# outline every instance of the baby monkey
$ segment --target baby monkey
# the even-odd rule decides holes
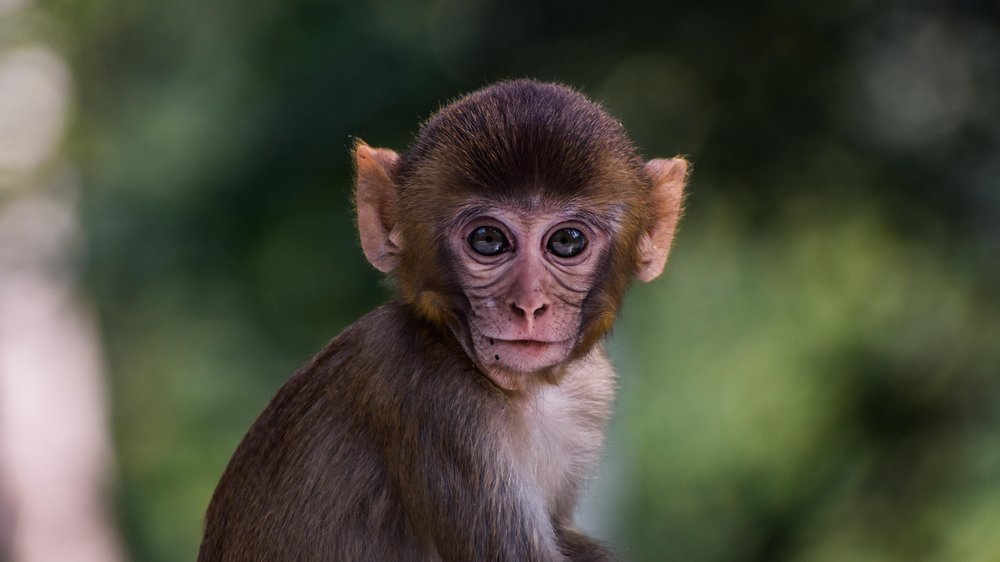
[[[424,124],[410,148],[403,154],[358,142],[355,147],[357,220],[363,252],[375,268],[392,276],[398,296],[349,327],[285,383],[238,446],[211,500],[199,561],[613,561],[607,549],[575,528],[572,520],[582,483],[598,460],[614,394],[615,376],[603,347],[632,277],[649,282],[663,271],[680,214],[688,164],[682,158],[641,160],[620,123],[578,92],[560,85],[518,80],[495,84],[444,106]]]

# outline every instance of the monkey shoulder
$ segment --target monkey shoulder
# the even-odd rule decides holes
[[[469,408],[485,410],[484,416],[501,407],[502,394],[479,373],[451,334],[421,319],[404,302],[391,301],[370,312],[345,329],[286,382],[269,407],[279,419],[285,415],[318,417],[324,425],[349,426],[350,434],[363,434],[371,438],[393,441],[397,436],[393,434],[414,418],[424,421],[431,417],[445,421],[450,416],[467,416]]]
[[[213,496],[206,521],[205,560],[214,559],[212,553],[226,552],[230,544],[252,545],[265,558],[284,559],[309,547],[327,553],[346,553],[342,559],[413,559],[409,550],[421,548],[411,539],[392,544],[370,536],[369,524],[392,530],[388,535],[402,536],[409,532],[401,511],[398,484],[402,453],[419,448],[406,444],[419,436],[413,430],[419,427],[457,428],[455,405],[475,402],[467,394],[475,385],[463,387],[466,396],[456,399],[427,392],[436,385],[425,384],[430,376],[456,381],[469,366],[400,303],[388,303],[350,325],[285,382],[240,442]],[[443,441],[454,437],[444,433],[436,436]]]
[[[303,432],[310,436],[293,436],[303,446],[314,446],[318,427],[349,426],[350,432],[374,432],[395,430],[406,417],[432,415],[438,417],[446,416],[458,405],[478,404],[499,409],[502,396],[474,367],[452,336],[420,319],[404,302],[391,301],[370,312],[345,329],[286,381],[256,422],[249,435],[265,433],[270,435]]]
[[[336,384],[338,380],[358,378],[386,385],[382,390],[394,394],[407,396],[438,395],[445,391],[480,391],[490,388],[485,378],[477,373],[475,368],[451,333],[422,319],[404,302],[392,301],[383,305],[361,318],[331,342],[331,357],[341,356],[345,350],[351,365],[344,365],[339,361],[332,362],[328,375],[330,384]]]

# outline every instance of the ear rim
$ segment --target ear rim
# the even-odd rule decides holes
[[[363,252],[366,258],[375,268],[384,273],[389,273],[399,266],[403,240],[402,234],[397,223],[396,213],[398,202],[395,175],[400,156],[393,150],[382,148],[373,148],[360,139],[354,145],[355,182],[354,199],[357,230]]]
[[[653,159],[646,162],[644,169],[652,181],[652,190],[651,199],[654,211],[654,219],[648,229],[641,235],[634,275],[641,282],[651,282],[663,273],[683,210],[684,191],[691,169],[690,163],[684,157],[678,156],[673,158]]]

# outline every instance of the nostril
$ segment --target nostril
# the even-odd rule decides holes
[[[548,309],[548,304],[543,304],[536,306],[523,306],[517,303],[511,303],[510,307],[517,316],[523,317],[527,317],[530,311],[531,317],[538,318]]]

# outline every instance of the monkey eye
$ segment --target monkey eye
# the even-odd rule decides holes
[[[558,257],[567,258],[573,257],[581,253],[587,247],[587,240],[584,234],[580,230],[573,228],[562,228],[554,232],[547,242],[547,250]]]
[[[468,237],[469,246],[477,253],[486,256],[495,256],[507,250],[509,246],[508,240],[500,229],[490,226],[481,226],[474,229]]]

